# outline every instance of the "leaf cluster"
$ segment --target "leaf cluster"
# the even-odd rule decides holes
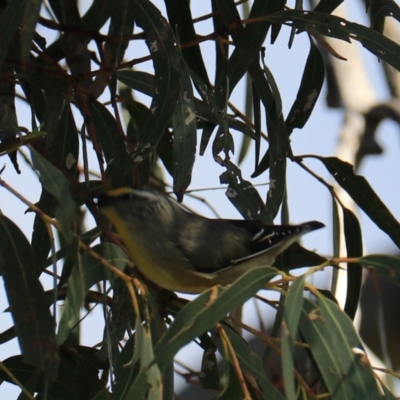
[[[399,285],[400,259],[384,255],[362,255],[362,232],[357,216],[341,202],[336,190],[305,164],[310,158],[318,160],[335,181],[389,238],[400,247],[400,225],[364,177],[356,174],[352,165],[334,157],[293,154],[289,136],[305,126],[320,95],[325,78],[325,36],[347,41],[355,40],[386,63],[400,71],[400,46],[381,34],[385,17],[400,18],[400,11],[394,1],[371,1],[372,27],[359,25],[330,14],[342,1],[320,1],[315,10],[289,9],[283,0],[254,0],[245,19],[234,0],[210,0],[210,13],[193,19],[190,0],[165,0],[165,14],[150,0],[94,0],[84,13],[74,1],[11,0],[0,2],[0,147],[2,156],[8,156],[18,173],[29,167],[36,172],[41,190],[40,199],[26,200],[1,178],[0,185],[25,202],[35,217],[30,240],[25,237],[12,216],[0,215],[0,268],[14,325],[0,333],[0,345],[5,346],[17,336],[21,353],[0,361],[0,379],[21,387],[21,398],[66,399],[172,399],[174,394],[173,380],[174,358],[179,350],[194,341],[204,352],[201,370],[181,375],[207,389],[212,389],[216,399],[394,398],[372,369],[352,322],[357,309],[363,268],[369,268]],[[212,288],[189,301],[158,289],[136,271],[118,238],[95,208],[90,195],[121,186],[165,188],[163,174],[171,175],[173,191],[180,202],[190,185],[196,156],[208,152],[223,169],[219,182],[227,186],[227,196],[243,217],[272,224],[281,209],[283,222],[288,219],[286,186],[287,162],[294,162],[326,187],[333,200],[334,248],[338,248],[341,234],[345,239],[347,258],[328,259],[295,244],[279,257],[275,266],[250,271],[231,286]],[[279,88],[264,59],[266,37],[269,33],[272,47],[284,26],[290,26],[292,33],[309,37],[309,50],[296,98],[285,118]],[[261,300],[277,311],[270,335],[226,316],[263,290]],[[337,267],[347,261],[348,287],[344,311],[339,308],[332,292],[318,289],[307,281],[308,276],[329,266]],[[254,177],[264,174],[270,183],[266,201],[233,160],[238,135],[243,138],[242,157],[247,151],[246,140],[254,144]],[[79,341],[83,311],[88,314],[97,307],[103,309],[103,341],[90,348]],[[248,114],[230,102],[232,91],[245,76],[249,79]],[[237,327],[249,330],[265,346],[261,354],[251,351]],[[15,104],[16,96],[30,108],[30,127],[20,126],[21,112]],[[92,213],[97,227],[88,230],[83,222],[83,213]],[[200,43],[212,41],[215,53],[204,58]],[[206,20],[211,27],[208,35],[197,35],[196,25]],[[296,278],[292,271],[302,267],[314,267]],[[277,358],[283,386],[272,371]],[[43,275],[50,275],[54,283],[48,288],[43,285]],[[148,97],[148,104],[137,100],[138,92]],[[268,150],[261,155],[261,140],[268,142]],[[48,32],[56,32],[55,40],[47,44]],[[151,60],[153,72],[140,68]],[[278,293],[277,303],[268,298],[272,292]],[[147,55],[141,56],[139,50],[145,43]],[[21,156],[28,161],[22,169],[19,165]],[[217,353],[222,357],[223,367],[217,363]],[[211,66],[216,72],[213,80],[210,76]]]

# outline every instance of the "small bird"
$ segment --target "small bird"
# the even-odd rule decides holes
[[[127,248],[133,261],[144,275],[151,281],[168,290],[196,294],[218,284],[224,286],[233,282],[249,270],[272,265],[276,257],[305,233],[322,228],[324,224],[314,221],[292,226],[267,226],[257,221],[218,219],[209,219],[189,212],[173,200],[159,192],[126,188],[119,188],[97,196],[97,205],[104,215],[112,222]]]

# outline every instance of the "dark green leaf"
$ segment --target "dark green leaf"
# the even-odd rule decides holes
[[[136,24],[142,28],[146,35],[146,42],[152,56],[155,72],[155,86],[154,94],[150,108],[151,112],[142,130],[141,139],[136,145],[132,155],[133,161],[137,164],[151,153],[154,149],[161,138],[172,117],[180,91],[180,84],[179,80],[182,73],[179,54],[175,44],[175,39],[172,31],[169,25],[158,9],[149,0],[134,0],[130,2],[132,8]]]
[[[240,169],[230,162],[225,162],[225,164],[227,171],[220,175],[220,182],[223,183],[228,184],[228,189],[226,193],[227,197],[231,201],[245,219],[260,220],[266,224],[271,225],[273,220],[269,214],[259,194],[252,184],[242,178]]]
[[[39,16],[42,0],[28,0],[26,4],[22,21],[21,26],[21,57],[22,61],[26,62],[28,60],[36,27]]]
[[[253,78],[253,83],[264,106],[266,111],[267,124],[269,139],[269,149],[265,156],[268,161],[268,166],[270,169],[270,184],[267,196],[267,207],[272,219],[276,216],[282,203],[286,187],[286,155],[291,153],[290,145],[286,128],[281,111],[279,106],[280,98],[279,92],[276,92],[277,88],[273,78],[267,67],[264,66],[266,73],[262,75],[258,73],[257,78]],[[263,166],[263,159],[257,169],[251,177],[257,176],[263,171],[259,168]]]
[[[125,181],[130,178],[125,176],[132,167],[133,163],[128,154],[123,134],[120,130],[116,120],[105,106],[98,102],[92,102],[89,106],[89,111],[94,130],[98,141],[104,154],[108,167],[108,173],[114,187],[122,186],[130,183]]]
[[[118,398],[125,398],[121,396],[126,389],[126,388],[130,387],[137,377],[139,373],[139,363],[132,363],[132,355],[136,347],[136,334],[133,334],[126,343],[118,357],[116,361],[114,371],[116,379],[116,383],[114,389],[114,395]],[[143,387],[140,391],[146,392],[147,388],[147,384],[143,373]]]
[[[277,389],[270,381],[264,372],[261,361],[258,355],[251,351],[249,347],[242,337],[237,334],[236,332],[231,329],[224,329],[235,351],[235,353],[240,363],[241,370],[245,373],[245,376],[251,376],[254,378],[262,392],[262,398],[270,400],[283,400],[284,398]]]
[[[343,1],[344,0],[320,0],[313,11],[317,12],[325,13],[329,14],[333,12]]]
[[[183,59],[183,74],[181,78],[181,90],[176,108],[172,118],[173,133],[173,149],[174,153],[173,170],[173,175],[174,179],[173,186],[174,192],[179,202],[181,202],[184,194],[191,181],[192,175],[192,170],[195,160],[197,140],[197,130],[195,107],[193,95],[193,91],[188,69]]]
[[[212,400],[239,400],[243,399],[243,393],[237,374],[228,353],[221,351],[223,353],[225,362],[225,366],[224,385],[222,389],[218,395]]]
[[[400,7],[395,1],[391,0],[375,0],[370,2],[370,9],[371,27],[381,33],[383,29],[384,25],[384,21],[385,17],[389,17],[389,16],[394,18],[398,21],[400,21]]]
[[[38,279],[34,263],[34,258],[31,246],[23,234],[15,224],[5,216],[0,215],[0,249],[1,255],[0,268],[4,281],[8,299],[11,309],[19,342],[25,362],[37,366],[48,376],[52,379],[56,377],[58,365],[58,359],[54,328],[54,321],[49,310],[49,304],[45,296],[42,285]]]
[[[229,94],[231,93],[257,56],[264,41],[271,25],[269,21],[260,19],[260,21],[252,23],[248,23],[239,35],[231,34],[236,45],[231,57],[230,56],[228,64],[229,84]],[[249,20],[262,17],[283,9],[285,1],[279,0],[271,1],[255,0],[250,11]],[[217,0],[216,2],[220,10],[226,26],[231,25],[234,21],[238,23],[237,14],[232,11],[229,13],[225,13],[225,8],[227,8],[226,1]],[[224,100],[220,95],[220,85],[225,83],[220,80],[216,87],[216,92],[218,97],[217,104],[220,109]]]
[[[133,33],[134,23],[134,17],[128,0],[117,0],[119,1],[114,1],[110,4],[111,14],[110,24],[108,34],[112,40],[105,42],[105,47],[104,51],[107,56],[107,61],[110,67],[114,68],[123,60],[125,52],[130,42],[127,37]]]
[[[131,386],[126,385],[123,394],[120,398],[132,399],[136,397],[143,398],[148,390],[148,398],[161,399],[161,375],[160,370],[157,364],[150,364],[154,357],[153,348],[150,332],[149,324],[142,324],[140,318],[137,318],[136,325],[135,343],[134,352],[129,364],[131,367],[135,366],[136,362],[140,362],[141,369]]]
[[[154,350],[155,360],[158,364],[161,371],[165,368],[175,355],[177,351],[192,340],[208,330],[213,328],[216,323],[226,316],[228,312],[240,306],[251,297],[271,279],[276,273],[275,268],[264,267],[249,271],[231,285],[224,288],[218,286],[206,291],[184,307],[178,314],[168,330],[157,344]]]
[[[356,259],[356,262],[363,265],[367,267],[374,267],[377,273],[387,278],[394,283],[400,287],[400,258],[388,255],[375,254],[362,257]]]
[[[326,258],[323,257],[303,247],[298,243],[294,243],[280,255],[277,258],[274,264],[279,270],[288,271],[299,268],[312,266],[316,266],[326,262]]]
[[[70,195],[69,183],[63,173],[47,160],[38,152],[32,148],[31,149],[32,160],[34,168],[39,172],[41,182],[44,188],[56,198],[58,202],[55,212],[55,216],[62,226],[63,233],[67,241],[71,241],[73,237],[72,227],[75,214],[75,210],[76,206]]]
[[[68,91],[70,83],[70,77],[66,73],[64,74],[57,71],[46,71],[46,75],[42,70],[38,69],[29,68],[25,73],[24,71],[16,73],[16,77],[24,83],[33,86],[37,89],[45,90],[51,93],[55,91],[59,91],[61,93],[65,93]]]
[[[381,385],[385,398],[385,400],[396,400],[396,398],[392,392],[382,383]]]
[[[286,119],[286,127],[289,136],[294,128],[303,128],[311,114],[321,91],[325,75],[325,66],[323,58],[317,46],[310,39],[310,50],[304,70],[301,82],[296,99]]]
[[[189,68],[193,70],[202,80],[207,86],[209,89],[210,85],[206,69],[201,52],[200,45],[196,42],[198,38],[195,30],[190,7],[190,0],[165,0],[168,17],[171,27],[177,28],[179,41],[182,47],[182,54]],[[189,47],[184,45],[190,43]]]
[[[32,236],[32,241],[31,241],[35,259],[35,268],[39,276],[43,270],[51,248],[51,240],[46,226],[42,218],[38,215],[36,215],[34,220]],[[44,189],[42,189],[41,197],[37,205],[41,211],[54,218],[54,212],[57,206],[57,200],[48,192]]]
[[[62,346],[59,351],[60,364],[56,378],[52,381],[45,383],[43,373],[38,373],[32,365],[24,363],[21,356],[13,356],[3,361],[6,366],[24,386],[29,385],[30,380],[33,384],[33,391],[43,395],[47,386],[47,395],[49,399],[65,400],[74,399],[80,400],[93,398],[104,386],[98,376],[100,369],[106,368],[105,364],[100,362],[96,355],[97,349],[81,346],[67,348]],[[15,383],[2,371],[0,371],[1,378],[11,383]],[[35,378],[33,383],[31,379]]]
[[[201,371],[199,375],[199,379],[204,390],[205,389],[210,389],[219,390],[220,386],[220,376],[218,363],[217,359],[216,352],[212,350],[204,350],[203,354],[201,367]]]
[[[351,321],[343,311],[334,303],[323,296],[319,296],[319,307],[305,298],[299,327],[305,340],[308,344],[314,360],[323,378],[325,384],[333,400],[338,400],[359,398],[382,399],[374,374],[365,354],[360,354],[359,350],[362,349],[362,345]]]
[[[65,173],[73,179],[75,179],[78,166],[79,152],[79,140],[76,126],[73,114],[71,109],[71,105],[67,103],[63,109],[58,121],[57,130],[54,134],[51,149],[51,153],[55,160],[57,160]]]
[[[344,310],[349,317],[353,320],[357,310],[361,292],[362,280],[362,266],[356,263],[349,263],[347,269],[347,292]],[[347,257],[361,257],[363,248],[361,228],[358,220],[352,211],[343,207],[344,232],[347,252]]]
[[[320,34],[349,42],[353,39],[357,40],[369,51],[398,70],[400,70],[400,46],[396,43],[388,38],[377,32],[359,24],[353,23],[339,17],[322,13],[306,11],[292,10],[278,12],[268,17],[269,21],[280,23],[284,23],[301,30],[308,31],[311,35],[314,30]]]
[[[68,291],[58,329],[58,343],[63,343],[68,336],[71,330],[76,327],[80,319],[80,310],[82,306],[87,292],[91,286],[100,281],[105,280],[113,280],[113,276],[111,272],[97,260],[87,253],[83,253],[79,263],[75,264],[69,280]],[[125,268],[127,259],[125,254],[120,248],[113,244],[109,243],[102,243],[92,248],[118,269],[122,270]]]
[[[13,326],[0,333],[0,345],[9,341],[15,338],[17,335],[16,331],[15,326]]]
[[[371,219],[378,227],[388,234],[395,244],[400,248],[400,225],[393,215],[381,200],[364,177],[356,174],[352,165],[337,158],[333,157],[316,157],[322,162],[338,183],[350,196],[356,203]]]
[[[25,9],[28,2],[27,0],[11,0],[2,11],[0,21],[0,36],[1,40],[0,53],[0,70],[5,60],[8,52],[9,46],[24,16]]]
[[[256,170],[252,175],[252,177],[258,176],[267,169],[270,168],[270,185],[267,197],[267,207],[273,220],[277,214],[283,200],[286,187],[286,155],[291,153],[289,140],[282,114],[278,114],[279,108],[277,105],[275,98],[280,97],[278,93],[273,92],[270,82],[267,80],[265,74],[258,74],[253,79],[253,84],[257,91],[266,110],[267,125],[269,137],[269,148]],[[271,73],[266,74],[271,78]]]
[[[154,75],[152,75],[146,72],[140,71],[122,70],[117,73],[117,77],[119,81],[120,81],[129,87],[133,89],[141,92],[149,96],[153,96],[154,92],[155,79]]]
[[[206,121],[204,124],[203,130],[200,143],[200,155],[204,155],[205,151],[210,139],[213,132],[216,126],[216,124],[211,122]]]
[[[306,275],[299,276],[290,287],[285,300],[284,309],[284,319],[282,325],[282,366],[285,391],[288,399],[292,400],[296,400],[296,392],[294,378],[294,344],[296,337],[299,320],[303,305],[303,293],[306,276]]]
[[[338,206],[336,199],[332,196],[332,227],[333,249],[333,256],[335,257],[339,257],[340,255],[340,238],[341,234],[340,225],[340,220]]]
[[[249,138],[256,140],[256,135],[252,128],[251,128],[245,123],[237,119],[227,117],[228,123],[228,127],[241,132]]]
[[[229,26],[233,19],[240,22],[240,18],[234,1],[217,2],[219,0],[211,0],[212,13],[213,13],[212,17],[214,32],[218,32],[219,38],[227,40],[229,38],[226,26]],[[226,64],[229,53],[229,45],[221,41],[215,41],[215,55],[216,53],[215,70],[214,85],[216,85],[223,72],[226,68]],[[228,15],[228,22],[225,22]],[[234,30],[236,32],[236,26]]]

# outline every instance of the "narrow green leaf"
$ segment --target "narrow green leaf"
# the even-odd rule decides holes
[[[126,398],[122,396],[126,391],[132,384],[138,376],[140,371],[139,367],[140,367],[139,363],[132,363],[133,358],[132,355],[137,351],[135,346],[136,342],[136,334],[132,334],[131,336],[122,349],[115,363],[114,368],[115,380],[116,382],[114,388],[114,396],[119,399]],[[146,394],[147,387],[146,378],[144,373],[142,371],[143,386],[137,390]]]
[[[385,400],[397,400],[397,397],[383,384],[381,384],[382,389],[385,397]]]
[[[310,49],[300,85],[295,101],[286,119],[286,127],[289,136],[294,128],[303,128],[310,116],[319,97],[325,77],[325,66],[323,58],[318,48],[311,39],[310,42]]]
[[[261,131],[261,117],[260,100],[256,92],[253,87],[250,75],[247,72],[246,76],[245,103],[245,115],[249,121],[254,121],[254,131],[256,144],[255,149],[255,168],[257,167],[259,160],[260,143]],[[250,141],[249,137],[243,137],[238,158],[238,164],[240,165],[243,161],[247,154],[250,146]],[[248,3],[243,3],[243,8],[248,7]]]
[[[22,357],[18,355],[4,360],[4,364],[17,378],[24,386],[30,385],[34,392],[38,393],[38,397],[42,399],[46,393],[48,399],[66,400],[73,399],[75,400],[92,399],[104,386],[99,377],[99,372],[107,367],[106,363],[101,362],[97,357],[95,348],[90,348],[82,346],[63,348],[59,349],[59,355],[60,361],[57,376],[50,382],[47,376],[44,380],[44,374],[32,365],[23,362]],[[8,382],[13,383],[4,371],[0,371],[0,377]]]
[[[332,226],[333,248],[333,256],[335,257],[339,257],[340,255],[340,232],[341,234],[340,226],[340,222],[338,206],[336,199],[332,196]]]
[[[82,20],[81,29],[92,33],[100,30],[110,17],[110,12],[111,4],[102,0],[93,0],[90,4],[90,6],[86,13],[82,16]],[[50,44],[45,51],[35,58],[35,63],[42,65],[50,66],[47,60],[51,59],[55,61],[59,61],[65,56],[63,48],[63,36],[61,35],[61,37]],[[63,21],[65,13],[63,13],[62,4],[66,4],[61,1],[56,1],[50,0],[49,2],[52,10],[56,16],[58,21]],[[48,73],[44,76],[48,79]],[[54,91],[54,88],[49,90]],[[40,73],[38,77],[40,80]]]
[[[42,272],[45,267],[46,263],[51,247],[51,242],[47,228],[42,218],[38,215],[35,215],[31,242],[35,260],[35,268],[38,275]],[[58,204],[56,199],[47,191],[43,188],[39,201],[37,205],[45,214],[54,217],[54,211]]]
[[[264,73],[260,74],[253,78],[253,84],[257,91],[264,106],[266,111],[267,125],[269,137],[269,147],[252,176],[253,178],[259,175],[270,167],[270,185],[267,197],[267,207],[273,220],[278,212],[283,200],[286,187],[286,155],[291,153],[291,149],[285,124],[282,114],[278,114],[279,107],[277,107],[275,98],[278,94],[274,94],[270,85]],[[269,72],[268,76],[272,75]]]
[[[207,389],[220,390],[220,376],[218,363],[217,359],[216,352],[212,350],[204,350],[202,360],[201,367],[201,371],[199,375],[199,379],[203,388],[203,389]]]
[[[280,95],[272,75],[265,64],[264,66],[264,76],[258,76],[257,79],[253,79],[253,83],[264,105],[266,112],[267,124],[269,139],[268,157],[269,161],[270,175],[269,189],[267,195],[267,207],[272,219],[276,217],[283,200],[284,195],[286,188],[286,155],[291,153],[291,151],[285,124],[279,103],[281,102]],[[254,172],[252,177],[256,176]]]
[[[123,60],[125,52],[130,42],[127,38],[133,33],[134,23],[133,14],[129,4],[129,0],[117,0],[110,3],[111,13],[110,24],[108,34],[113,40],[105,42],[105,46],[104,53],[107,54],[107,61],[110,67],[114,69]]]
[[[20,25],[23,18],[27,0],[10,0],[4,9],[1,15],[0,22],[0,36],[1,40],[0,53],[0,70],[7,56],[9,46],[17,30]]]
[[[312,355],[332,399],[337,400],[342,400],[358,398],[382,399],[374,374],[366,356],[360,355],[359,349],[362,349],[362,345],[351,321],[343,311],[334,303],[321,295],[319,295],[319,307],[307,299],[304,299],[303,308],[299,327],[306,343],[308,343]]]
[[[228,61],[229,81],[229,94],[230,94],[256,58],[265,39],[271,25],[269,21],[261,19],[257,22],[247,24],[241,33],[237,36],[232,34],[236,47]],[[269,15],[284,8],[285,1],[281,0],[269,1],[259,0],[255,0],[250,12],[249,19],[254,19]],[[234,22],[238,23],[239,20],[236,15],[225,14],[224,10],[226,1],[217,0],[216,2],[221,11],[221,14],[226,26],[230,26]],[[223,82],[219,80],[220,84],[216,84],[216,93],[218,98],[217,103],[220,108],[223,100],[219,95],[219,85]]]
[[[357,218],[352,211],[343,207],[344,231],[347,253],[347,257],[358,257],[362,256],[363,248],[361,227]],[[354,263],[349,263],[347,270],[347,289],[346,300],[344,310],[349,317],[354,320],[358,305],[361,292],[362,280],[362,269],[361,265]]]
[[[175,45],[175,39],[170,26],[157,8],[148,0],[134,0],[130,2],[132,8],[136,24],[143,29],[146,35],[146,42],[152,56],[155,72],[155,86],[154,94],[150,108],[151,112],[142,131],[141,139],[136,145],[132,155],[133,162],[138,163],[143,159],[148,156],[158,143],[170,121],[176,106],[180,90],[180,84],[179,79],[182,74],[179,53]]]
[[[200,142],[200,155],[204,155],[206,149],[213,132],[216,126],[216,123],[206,121],[204,124],[203,130]]]
[[[286,296],[285,303],[284,314],[284,318],[292,340],[296,338],[297,329],[303,305],[303,293],[305,282],[307,275],[303,274],[302,276],[296,278],[296,279],[290,287]]]
[[[356,259],[356,262],[363,265],[367,267],[373,267],[377,273],[387,278],[394,283],[400,287],[400,258],[393,256],[381,254],[374,254],[372,255],[365,256]]]
[[[159,366],[161,371],[165,368],[175,355],[179,349],[208,330],[213,328],[216,323],[226,316],[228,312],[240,306],[266,284],[277,273],[274,268],[266,267],[249,271],[231,285],[223,288],[218,286],[206,291],[184,307],[178,314],[168,330],[157,344],[154,350],[155,360]]]
[[[5,343],[15,338],[17,335],[16,331],[15,326],[13,326],[0,333],[0,345]]]
[[[371,22],[371,27],[381,33],[382,33],[384,26],[385,17],[392,17],[399,21],[400,21],[400,7],[395,1],[391,0],[382,0],[378,1],[370,1],[367,5],[369,9]]]
[[[318,4],[316,6],[314,10],[315,12],[328,13],[330,14],[331,13],[344,1],[342,0],[320,0]]]
[[[268,379],[267,375],[263,372],[263,368],[260,357],[258,355],[251,351],[249,347],[242,337],[237,334],[233,329],[225,329],[226,332],[238,358],[242,371],[254,377],[263,394],[263,399],[274,400],[283,400],[284,398],[282,394],[277,389],[273,383]]]
[[[190,184],[192,175],[192,171],[195,159],[197,140],[197,129],[195,107],[192,85],[189,74],[188,67],[182,58],[183,68],[183,74],[181,78],[181,90],[178,98],[178,102],[172,117],[172,124],[174,132],[173,138],[174,142],[173,147],[174,154],[173,171],[173,188],[179,202],[182,201],[184,193]]]
[[[133,89],[145,94],[149,96],[153,96],[154,92],[155,79],[154,75],[142,71],[122,70],[117,72],[117,76],[118,80],[125,84],[127,86]]]
[[[243,133],[245,135],[249,138],[254,140],[256,139],[256,135],[252,128],[251,128],[245,123],[239,120],[232,118],[228,118],[228,124],[229,128],[236,130]]]
[[[75,265],[69,279],[68,292],[64,305],[58,329],[58,343],[63,343],[68,336],[72,329],[76,327],[80,318],[80,310],[83,305],[84,299],[89,288],[99,281],[106,280],[113,281],[113,276],[111,272],[98,261],[85,252]],[[127,260],[125,253],[118,247],[111,243],[102,243],[94,247],[93,250],[99,253],[105,259],[121,270],[125,268]]]
[[[117,121],[106,107],[97,101],[89,104],[89,112],[96,136],[106,159],[108,167],[107,172],[111,180],[114,187],[122,186],[132,184],[126,175],[133,165],[132,161],[128,154],[123,134],[120,130]]]
[[[63,173],[41,155],[41,154],[31,147],[31,154],[34,168],[39,172],[41,182],[45,190],[46,190],[54,196],[58,202],[58,205],[55,211],[55,216],[60,223],[63,229],[63,234],[68,242],[72,241],[73,235],[72,227],[75,214],[76,205],[70,196],[69,183]]]
[[[234,1],[225,1],[211,0],[212,15],[212,19],[214,30],[214,32],[219,32],[220,38],[228,41],[229,37],[228,33],[226,30],[226,26],[230,26],[230,24],[234,20],[239,21],[240,17]],[[215,41],[215,51],[216,57],[215,66],[214,87],[226,68],[226,61],[229,54],[229,45],[221,40],[222,41]],[[235,35],[237,27],[235,26],[232,34]]]
[[[215,136],[212,146],[212,153],[215,161],[221,165],[223,165],[225,161],[230,159],[230,154],[234,154],[234,142],[233,137],[229,129],[228,124],[227,118],[223,118]],[[223,153],[223,155],[220,154]]]
[[[126,388],[123,394],[120,398],[128,399],[139,398],[143,398],[148,389],[147,399],[161,399],[162,386],[162,382],[160,370],[157,364],[150,364],[154,357],[153,348],[149,325],[147,324],[142,324],[141,319],[137,317],[135,343],[134,353],[130,365],[134,365],[138,360],[140,363],[141,370],[134,381],[131,386]]]
[[[364,177],[355,174],[353,165],[334,157],[315,157],[322,162],[338,183],[350,196],[356,203],[371,219],[378,227],[388,234],[395,244],[400,248],[400,224],[381,200]]]
[[[165,1],[169,22],[172,28],[177,28],[180,45],[183,46],[182,50],[182,54],[189,68],[193,70],[202,80],[207,86],[209,88],[210,84],[201,52],[200,45],[196,42],[198,38],[195,29],[190,7],[190,0],[167,0]],[[184,45],[188,43],[192,44],[188,47]]]
[[[46,149],[51,149],[53,139],[57,131],[58,126],[60,117],[64,110],[66,103],[64,96],[62,93],[55,91],[48,96],[46,107],[43,117],[42,125],[40,128],[41,131],[46,134],[44,141]]]
[[[250,182],[243,179],[241,173],[240,169],[230,162],[223,163],[228,170],[220,175],[220,180],[221,184],[229,184],[226,194],[228,198],[245,219],[260,220],[269,225],[273,224],[273,220],[269,214],[258,192]]]
[[[294,377],[294,342],[296,338],[298,324],[303,306],[303,292],[306,276],[307,275],[303,275],[297,278],[290,287],[285,300],[284,309],[284,319],[282,325],[282,366],[285,391],[288,399],[292,400],[296,400],[296,393]]]
[[[58,362],[57,346],[55,338],[54,321],[49,309],[49,305],[35,269],[33,251],[28,241],[18,227],[10,219],[0,214],[0,251],[1,255],[0,270],[3,276],[6,291],[24,361],[40,368],[51,379],[55,379],[57,374]]]
[[[335,38],[349,42],[354,39],[360,42],[367,50],[398,70],[400,70],[400,46],[396,43],[378,32],[359,24],[350,22],[340,17],[329,15],[323,13],[295,10],[287,10],[289,11],[278,12],[268,17],[269,22],[283,23],[304,31],[308,31],[311,35],[314,30],[323,35]]]
[[[201,76],[197,74],[195,70],[189,68],[189,73],[192,80],[196,88],[203,101],[209,108],[212,113],[215,113],[215,107],[213,102],[214,98],[213,88],[209,86],[209,82],[207,83],[203,80]]]
[[[231,360],[229,359],[229,355],[221,351],[224,356],[225,365],[224,384],[222,389],[219,393],[213,400],[239,400],[243,399],[243,392],[236,372]]]
[[[42,0],[30,0],[25,2],[26,4],[22,21],[21,26],[21,57],[22,61],[27,61],[29,57],[30,52],[32,45],[32,41],[35,32],[36,26],[39,16]]]
[[[58,122],[55,128],[56,130],[53,136],[50,152],[54,160],[58,162],[60,166],[67,175],[74,179],[76,178],[76,172],[78,167],[79,151],[79,140],[74,117],[71,108],[71,104],[67,103],[63,108],[61,115],[58,113]]]
[[[62,93],[66,93],[70,87],[70,76],[65,73],[65,75],[57,71],[51,71],[49,66],[49,71],[45,75],[41,70],[37,68],[35,69],[27,67],[26,72],[21,71],[16,74],[16,78],[25,84],[35,86],[35,88],[47,91],[51,93],[55,91],[58,91]]]
[[[293,269],[312,266],[316,266],[326,262],[327,259],[303,247],[298,243],[294,243],[280,255],[277,258],[274,264],[278,269],[287,272]]]
[[[270,337],[278,339],[279,334],[284,316],[284,295],[280,294],[277,310],[271,331],[270,332]],[[268,363],[273,351],[273,347],[269,345],[268,344],[262,356],[262,363],[264,367],[264,368],[268,366]]]

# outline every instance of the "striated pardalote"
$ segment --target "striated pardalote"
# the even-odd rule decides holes
[[[144,275],[151,281],[166,289],[186,293],[199,293],[217,284],[224,285],[230,284],[250,269],[272,265],[276,257],[301,236],[306,233],[324,227],[322,223],[313,221],[291,226],[266,226],[257,221],[214,219],[209,219],[189,212],[168,197],[155,191],[138,190],[127,188],[119,188],[97,197],[97,204],[100,209],[114,225],[128,250],[133,261]]]

